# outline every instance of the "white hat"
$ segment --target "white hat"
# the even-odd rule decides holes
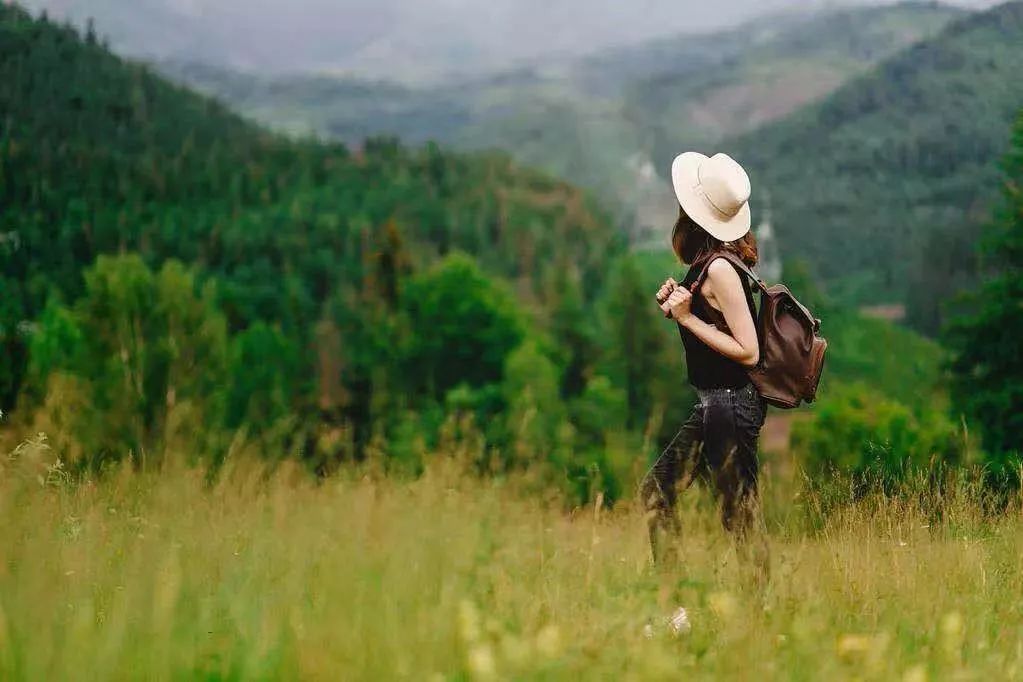
[[[674,158],[671,171],[673,187],[678,200],[686,214],[711,235],[720,241],[728,242],[741,238],[749,231],[751,224],[751,213],[748,201],[751,193],[751,185],[748,175],[738,163],[726,154],[719,153],[710,158],[697,152],[685,152]]]

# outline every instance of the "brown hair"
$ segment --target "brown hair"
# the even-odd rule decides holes
[[[756,265],[758,258],[757,242],[751,230],[742,237],[730,242],[723,242],[710,235],[689,216],[680,205],[678,218],[675,224],[671,237],[673,251],[683,264],[692,264],[716,251],[727,250],[737,254],[750,267]]]

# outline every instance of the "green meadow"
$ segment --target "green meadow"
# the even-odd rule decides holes
[[[23,445],[5,461],[0,489],[0,542],[5,550],[0,576],[0,670],[5,679],[392,679],[441,680],[514,679],[1016,679],[1023,673],[1023,520],[1017,498],[1005,513],[985,517],[979,488],[962,481],[941,493],[939,517],[919,497],[868,495],[811,528],[806,511],[820,502],[784,480],[766,481],[766,509],[772,578],[763,590],[754,586],[719,527],[712,499],[700,488],[683,497],[684,559],[655,571],[649,560],[642,515],[630,504],[604,509],[600,500],[567,514],[557,500],[535,496],[525,476],[483,481],[464,472],[473,444],[449,442],[415,481],[382,476],[373,464],[318,483],[287,464],[273,471],[244,456],[228,461],[216,482],[184,464],[167,463],[159,473],[111,470],[100,480],[69,484],[44,442]],[[687,609],[692,629],[676,636],[663,620],[680,605]]]

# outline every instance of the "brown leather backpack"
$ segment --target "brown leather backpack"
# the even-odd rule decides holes
[[[691,291],[695,293],[706,277],[710,263],[719,257],[727,259],[748,276],[761,291],[760,304],[757,316],[757,329],[760,346],[760,359],[757,365],[748,371],[751,381],[768,403],[781,408],[795,408],[802,402],[813,403],[823,369],[827,341],[819,335],[820,320],[796,299],[786,286],[779,284],[768,287],[735,253],[723,251],[711,256],[691,287]]]

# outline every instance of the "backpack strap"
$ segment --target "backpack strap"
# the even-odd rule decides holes
[[[695,293],[705,280],[709,271],[710,264],[719,258],[723,258],[727,260],[737,267],[751,279],[760,290],[766,292],[767,287],[763,280],[737,255],[728,251],[719,251],[712,254],[708,259],[706,264],[700,272],[696,279],[690,287],[691,293]]]

